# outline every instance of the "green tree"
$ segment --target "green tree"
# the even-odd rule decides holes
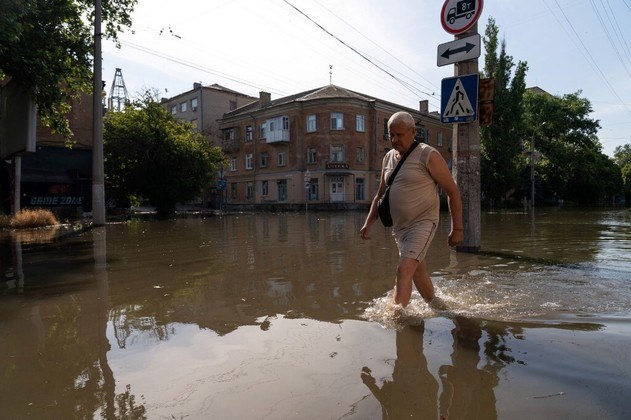
[[[631,144],[626,144],[622,146],[617,146],[614,151],[614,159],[616,163],[621,170],[623,182],[624,187],[623,187],[625,196],[629,201],[631,198]]]
[[[218,165],[226,162],[219,147],[210,147],[202,134],[194,131],[190,125],[177,120],[153,99],[147,95],[142,102],[125,108],[124,112],[114,112],[107,114],[104,120],[104,149],[106,181],[110,187],[121,192],[125,196],[135,195],[147,198],[157,210],[160,217],[167,217],[173,214],[177,203],[189,201],[199,196],[203,188],[209,185]]]
[[[31,91],[38,108],[38,114],[45,125],[69,139],[72,135],[68,122],[69,100],[82,92],[91,92],[92,76],[94,4],[93,0],[0,0],[0,80],[10,77],[12,81]],[[102,0],[102,15],[105,36],[116,40],[119,32],[132,24],[130,16],[138,0]]]
[[[598,120],[590,119],[592,108],[589,100],[580,96],[580,92],[557,96],[530,90],[524,94],[524,121],[530,129],[529,141],[535,141],[536,150],[541,154],[541,159],[536,166],[539,196],[545,199],[561,198],[584,204],[589,204],[608,199],[620,191],[622,186],[621,172],[612,159],[602,153],[602,148],[596,134],[600,126]]]
[[[488,22],[483,40],[486,52],[485,59],[485,65],[482,77],[493,78],[495,90],[493,124],[481,127],[481,185],[483,196],[488,202],[502,204],[518,186],[520,173],[525,164],[520,143],[523,138],[525,130],[522,124],[522,98],[525,88],[525,78],[528,67],[526,62],[519,61],[516,67],[511,56],[507,54],[505,40],[500,42],[498,38],[499,30],[492,16]],[[513,76],[512,71],[514,67],[515,71]]]

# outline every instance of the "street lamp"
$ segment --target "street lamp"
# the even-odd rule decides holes
[[[535,206],[535,146],[535,138],[536,132],[533,133],[531,140],[530,156],[531,170],[530,178],[531,184],[531,204],[533,211]],[[539,131],[547,123],[544,122],[539,126]]]

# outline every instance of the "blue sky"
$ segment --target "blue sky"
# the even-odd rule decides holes
[[[111,41],[103,41],[103,76],[109,92],[116,67],[121,69],[130,96],[135,97],[145,89],[155,89],[165,98],[190,90],[195,82],[217,84],[254,96],[265,90],[275,98],[334,83],[340,86],[413,108],[422,100],[429,100],[430,111],[440,111],[441,80],[454,74],[453,65],[437,67],[437,46],[455,39],[440,24],[441,0],[194,0],[140,0],[133,17],[133,30],[120,34],[121,48],[117,49]],[[538,86],[556,96],[580,91],[593,104],[592,118],[600,121],[599,137],[605,153],[612,156],[616,146],[631,143],[631,0],[485,0],[477,31],[483,36],[490,15],[494,18],[513,60],[528,62],[527,86]],[[483,68],[484,48],[479,63]]]

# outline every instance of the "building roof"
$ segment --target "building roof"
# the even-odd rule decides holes
[[[311,100],[339,98],[356,99],[367,101],[374,101],[375,98],[365,95],[331,84],[326,86],[305,91],[266,102],[262,102],[260,98],[256,101],[224,114],[224,118],[251,112],[294,102],[306,102]]]

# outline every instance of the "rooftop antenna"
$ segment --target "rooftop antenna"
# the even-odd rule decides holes
[[[111,87],[110,94],[108,101],[108,106],[109,110],[116,111],[123,111],[124,107],[128,102],[128,95],[124,80],[123,81],[122,71],[120,68],[116,68],[113,82]]]
[[[330,85],[332,85],[332,72],[333,66],[331,65],[329,65],[329,70],[330,68],[329,72],[330,80]]]

